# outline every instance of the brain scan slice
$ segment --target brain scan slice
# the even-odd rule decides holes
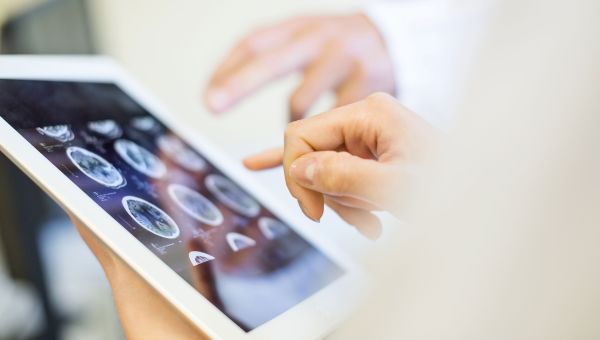
[[[239,213],[248,217],[253,217],[257,216],[261,208],[257,202],[234,183],[228,179],[220,175],[212,174],[206,177],[205,182],[206,186],[210,192],[214,195],[224,204],[231,209]]]
[[[126,181],[119,171],[110,163],[100,156],[90,151],[80,147],[73,146],[66,149],[66,154],[73,164],[85,175],[91,179],[107,187],[114,188],[119,188],[125,185]]]
[[[127,212],[135,221],[139,225],[145,229],[156,235],[164,238],[173,239],[178,237],[180,233],[179,228],[172,218],[162,210],[153,204],[144,200],[143,199],[131,196],[127,196],[122,199],[122,204]]]
[[[169,197],[184,211],[190,216],[203,223],[213,226],[219,226],[223,221],[223,215],[214,204],[200,193],[182,185],[176,184],[171,184],[168,188]]]
[[[154,154],[132,141],[125,139],[120,139],[115,141],[114,148],[121,158],[132,167],[138,171],[148,176],[155,178],[159,178],[165,175],[167,171],[165,164]]]
[[[52,138],[60,142],[64,143],[70,141],[74,139],[74,134],[71,129],[68,125],[57,125],[53,126],[40,127],[36,128],[36,131],[41,134]]]

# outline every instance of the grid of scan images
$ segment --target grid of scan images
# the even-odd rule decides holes
[[[343,270],[299,235],[148,112],[114,84],[10,80],[0,80],[0,114],[49,160],[128,231],[245,331],[250,331],[289,309],[343,275]]]

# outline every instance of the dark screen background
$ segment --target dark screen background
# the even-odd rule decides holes
[[[289,309],[343,275],[343,270],[287,226],[275,238],[268,238],[259,227],[259,219],[270,218],[280,221],[278,217],[261,205],[258,213],[250,217],[237,212],[213,194],[205,184],[206,176],[224,174],[208,161],[202,170],[191,171],[181,166],[169,155],[158,149],[157,139],[163,136],[179,139],[187,148],[188,145],[114,84],[25,80],[0,80],[0,115],[73,182],[136,238],[245,331],[250,331]],[[179,227],[179,237],[170,239],[156,235],[140,225],[124,208],[122,198],[132,196],[154,204],[166,213]],[[101,184],[83,173],[67,156],[66,149],[75,145],[100,156],[114,166],[124,179],[124,186],[111,188]],[[200,222],[181,209],[166,192],[170,184],[180,184],[201,194],[216,206],[223,217],[222,224],[214,226]],[[152,178],[135,169],[115,151],[115,140],[129,140],[155,154],[167,168],[166,174],[159,178]],[[113,119],[121,131],[118,137],[100,134],[90,130],[88,123]],[[40,133],[36,128],[66,124],[72,135],[69,140],[62,140]],[[229,233],[236,233],[251,238],[256,244],[236,252],[226,240]],[[214,260],[193,266],[188,255],[192,250],[212,255]],[[141,118],[154,123],[151,127],[142,129],[132,123]]]

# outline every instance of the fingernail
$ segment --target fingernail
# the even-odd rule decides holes
[[[209,106],[216,111],[220,111],[225,110],[229,103],[229,95],[224,89],[220,88],[215,88],[210,90],[209,91],[207,97]]]
[[[298,201],[298,203],[304,215],[308,217],[310,219],[315,222],[320,223],[320,219],[316,219],[310,216],[307,212],[307,211],[301,201]]]
[[[302,184],[307,185],[312,185],[314,182],[314,178],[316,166],[316,161],[314,158],[306,157],[301,157],[292,163],[290,167],[290,176],[295,180]]]

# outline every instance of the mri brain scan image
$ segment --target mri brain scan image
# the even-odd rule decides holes
[[[249,237],[235,232],[231,232],[226,235],[226,239],[228,244],[233,251],[236,252],[240,251],[244,249],[252,247],[256,245],[256,241]]]
[[[37,132],[41,134],[52,138],[60,142],[64,143],[70,141],[74,139],[74,134],[68,125],[57,125],[53,126],[40,127],[36,128]]]
[[[188,255],[191,262],[193,266],[195,266],[211,261],[215,259],[212,255],[207,254],[203,252],[197,251],[190,251]]]
[[[203,223],[213,226],[217,226],[223,223],[223,216],[219,210],[214,204],[201,194],[187,187],[177,184],[171,184],[168,188],[169,197],[184,211],[190,216]]]
[[[125,139],[120,139],[115,142],[114,147],[116,151],[126,163],[138,171],[150,177],[157,178],[164,176],[167,170],[163,162],[157,157],[149,151],[133,142]]]
[[[206,177],[205,184],[209,191],[224,204],[231,209],[248,217],[253,217],[257,216],[261,208],[257,202],[234,183],[221,175],[211,174]]]
[[[159,125],[157,121],[151,117],[139,117],[132,119],[131,124],[133,127],[139,130],[147,132],[153,132],[158,130],[159,129]]]
[[[135,221],[139,225],[145,229],[158,236],[169,239],[173,239],[178,237],[180,233],[179,228],[172,218],[155,205],[140,198],[131,196],[127,196],[122,199],[123,206],[127,212]]]
[[[276,219],[269,217],[261,217],[258,222],[258,226],[261,232],[267,239],[272,240],[289,232],[288,228],[285,224],[281,222]]]
[[[111,188],[119,188],[125,185],[126,181],[118,170],[110,163],[100,156],[83,148],[74,146],[67,148],[66,153],[71,162],[85,175],[98,183]]]
[[[122,130],[118,124],[113,120],[99,120],[101,121],[96,121],[88,123],[88,128],[92,131],[105,137],[110,139],[114,139],[119,138],[122,134]]]
[[[194,172],[195,171],[201,171],[207,168],[207,162],[195,152],[189,148],[180,140],[176,137],[171,135],[164,135],[158,138],[157,143],[160,150],[171,158],[173,161],[187,170]]]

